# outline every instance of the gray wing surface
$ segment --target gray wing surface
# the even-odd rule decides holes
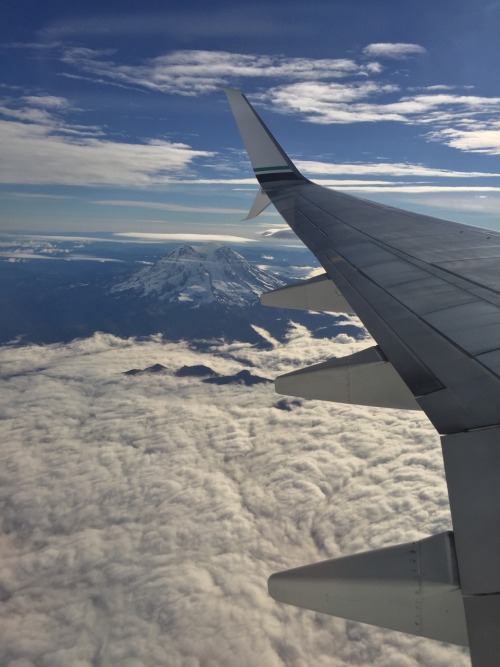
[[[434,570],[443,573],[443,585],[456,588],[448,611],[420,604],[420,619],[427,608],[425,622],[416,623],[414,633],[470,646],[473,667],[497,667],[500,663],[500,240],[500,233],[434,218],[370,202],[318,186],[301,175],[242,94],[228,88],[227,95],[261,189],[304,244],[312,251],[326,271],[324,277],[264,296],[265,304],[307,308],[312,302],[321,311],[348,309],[357,314],[377,344],[363,357],[336,360],[277,379],[277,389],[289,393],[311,390],[308,397],[423,410],[440,434],[453,523],[453,534],[438,536],[450,549],[437,549],[433,567],[420,566],[412,581],[419,581],[421,591],[435,577]],[[272,575],[269,585],[272,596],[292,604],[374,623],[374,614],[346,613],[342,605],[328,610],[320,599],[326,589],[322,584],[314,596],[315,565]],[[388,577],[384,575],[374,597],[365,600],[365,612],[377,601],[378,609],[392,606]],[[334,569],[322,568],[321,581],[331,584],[329,599],[336,597],[336,586],[343,585],[339,599],[346,597],[345,579]],[[363,554],[349,575],[354,591],[364,579],[358,568],[370,566],[370,554]],[[339,367],[348,372],[350,387],[346,397],[336,383]],[[379,624],[410,632],[408,624],[399,627],[381,620]],[[436,632],[424,631],[423,626],[444,629]],[[401,546],[390,557],[402,558]]]

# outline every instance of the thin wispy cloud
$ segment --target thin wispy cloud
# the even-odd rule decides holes
[[[471,129],[454,129],[450,128],[438,130],[428,134],[431,139],[447,145],[461,151],[494,155],[500,155],[500,120],[495,119],[485,123],[462,123],[462,125],[469,125]]]
[[[378,58],[401,59],[405,59],[412,56],[426,54],[426,49],[422,46],[417,44],[405,43],[374,43],[367,46],[362,50],[364,54],[370,57]]]
[[[493,97],[437,91],[411,95],[406,95],[395,85],[371,81],[361,82],[334,82],[311,81],[285,84],[268,90],[259,97],[279,113],[299,115],[308,122],[322,125],[391,122],[434,128],[423,135],[429,140],[439,142],[462,151],[474,152],[495,155],[500,151],[500,124],[499,113],[500,97]]]
[[[444,185],[434,185],[429,183],[399,182],[376,180],[327,179],[313,176],[312,179],[315,183],[340,190],[356,192],[404,192],[411,193],[448,192],[491,193],[500,191],[500,186],[492,185],[456,185],[452,184]],[[198,185],[240,185],[244,184],[255,185],[255,179],[195,179],[172,181],[172,183]],[[272,211],[264,213],[269,216],[280,215]]]
[[[121,232],[115,234],[115,237],[125,237],[129,239],[152,241],[175,241],[198,242],[204,242],[208,243],[212,242],[229,243],[252,243],[256,240],[245,237],[223,234],[211,234],[182,232],[178,233],[158,232]]]
[[[473,194],[482,193],[496,193],[500,192],[500,186],[476,186],[434,185],[420,184],[416,185],[408,184],[393,184],[388,182],[383,184],[379,183],[373,185],[369,183],[363,184],[345,184],[341,181],[333,181],[325,179],[315,179],[316,183],[337,189],[342,189],[353,192],[364,192],[381,193],[385,192],[404,193],[436,193],[440,192],[469,193]]]
[[[49,95],[27,95],[22,98],[25,103],[32,106],[39,107],[43,107],[51,109],[67,109],[71,107],[70,101],[65,98],[57,96]]]
[[[211,152],[192,149],[186,144],[154,139],[141,143],[118,142],[101,136],[102,132],[98,128],[73,124],[67,120],[63,113],[54,113],[66,109],[61,98],[40,101],[37,97],[33,105],[0,105],[0,141],[4,150],[0,159],[0,182],[5,183],[88,185],[148,186],[154,183],[165,183],[173,175],[186,174],[196,158],[212,156]]]
[[[100,81],[106,81],[137,86],[166,93],[173,93],[185,95],[195,95],[211,92],[239,80],[261,78],[323,80],[337,79],[355,75],[359,76],[373,73],[373,65],[367,65],[347,58],[333,59],[291,58],[278,55],[261,55],[234,53],[222,51],[190,50],[175,51],[135,65],[124,65],[118,63],[110,57],[104,58],[102,52],[80,47],[66,50],[62,56],[62,61],[81,72],[98,77]]]
[[[172,203],[147,201],[127,200],[95,200],[93,203],[100,205],[124,207],[144,208],[174,212],[197,213],[207,213],[234,215],[245,215],[249,212],[244,209],[240,209],[217,207],[196,207]]]
[[[478,172],[471,171],[469,172],[432,168],[421,164],[399,163],[388,163],[344,164],[345,163],[336,164],[307,160],[298,160],[294,163],[305,172],[315,174],[358,175],[378,174],[379,175],[399,177],[417,177],[458,178],[462,179],[466,178],[487,177],[500,177],[500,173]]]
[[[302,114],[307,121],[320,124],[347,124],[363,122],[384,122],[415,123],[423,125],[434,124],[472,123],[471,116],[477,119],[497,113],[500,98],[438,93],[408,96],[399,94],[399,87],[394,85],[374,82],[354,83],[329,83],[317,81],[286,84],[267,90],[265,95],[272,106],[283,113]]]
[[[48,260],[71,261],[95,261],[101,263],[105,263],[109,262],[114,263],[120,263],[124,260],[110,258],[86,255],[70,254],[62,255],[38,254],[35,252],[26,252],[18,251],[8,252],[0,251],[0,257],[7,259],[10,262],[14,262],[22,260]]]

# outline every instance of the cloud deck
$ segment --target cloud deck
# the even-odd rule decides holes
[[[97,658],[105,665],[232,665],[304,665],[314,655],[315,665],[401,666],[467,664],[466,655],[454,647],[316,615],[274,603],[267,595],[266,578],[275,570],[410,539],[449,528],[449,515],[439,447],[434,431],[423,416],[314,402],[292,405],[289,411],[277,408],[278,398],[269,385],[219,387],[204,384],[197,378],[176,378],[176,369],[201,362],[224,374],[237,372],[252,362],[254,372],[267,377],[328,353],[347,354],[369,343],[341,335],[332,341],[311,341],[303,328],[297,327],[285,345],[264,352],[240,343],[201,353],[154,338],[139,342],[101,334],[66,345],[7,347],[0,349],[5,378],[2,389],[4,428],[0,482],[4,512],[4,532],[1,538],[0,590],[3,598],[0,661],[4,665],[91,665]],[[166,372],[132,377],[123,375],[129,368],[150,366],[162,362]]]

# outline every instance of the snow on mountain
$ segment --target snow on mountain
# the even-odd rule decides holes
[[[272,290],[285,285],[282,281],[252,265],[239,254],[226,246],[215,243],[210,243],[203,246],[182,245],[151,266],[145,267],[111,289],[112,293],[125,292],[131,290],[138,292],[140,297],[153,297],[165,303],[174,304],[185,304],[194,308],[210,304],[217,304],[230,307],[245,307],[255,304],[262,292]]]

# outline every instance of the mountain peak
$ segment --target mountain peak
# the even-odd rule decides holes
[[[281,287],[283,283],[272,275],[265,272],[248,262],[243,256],[226,246],[213,242],[202,246],[182,245],[166,255],[153,265],[142,269],[111,289],[112,293],[125,292],[131,290],[143,297],[155,298],[167,303],[183,304],[193,308],[214,303],[226,306],[246,307],[256,303],[260,293]]]

